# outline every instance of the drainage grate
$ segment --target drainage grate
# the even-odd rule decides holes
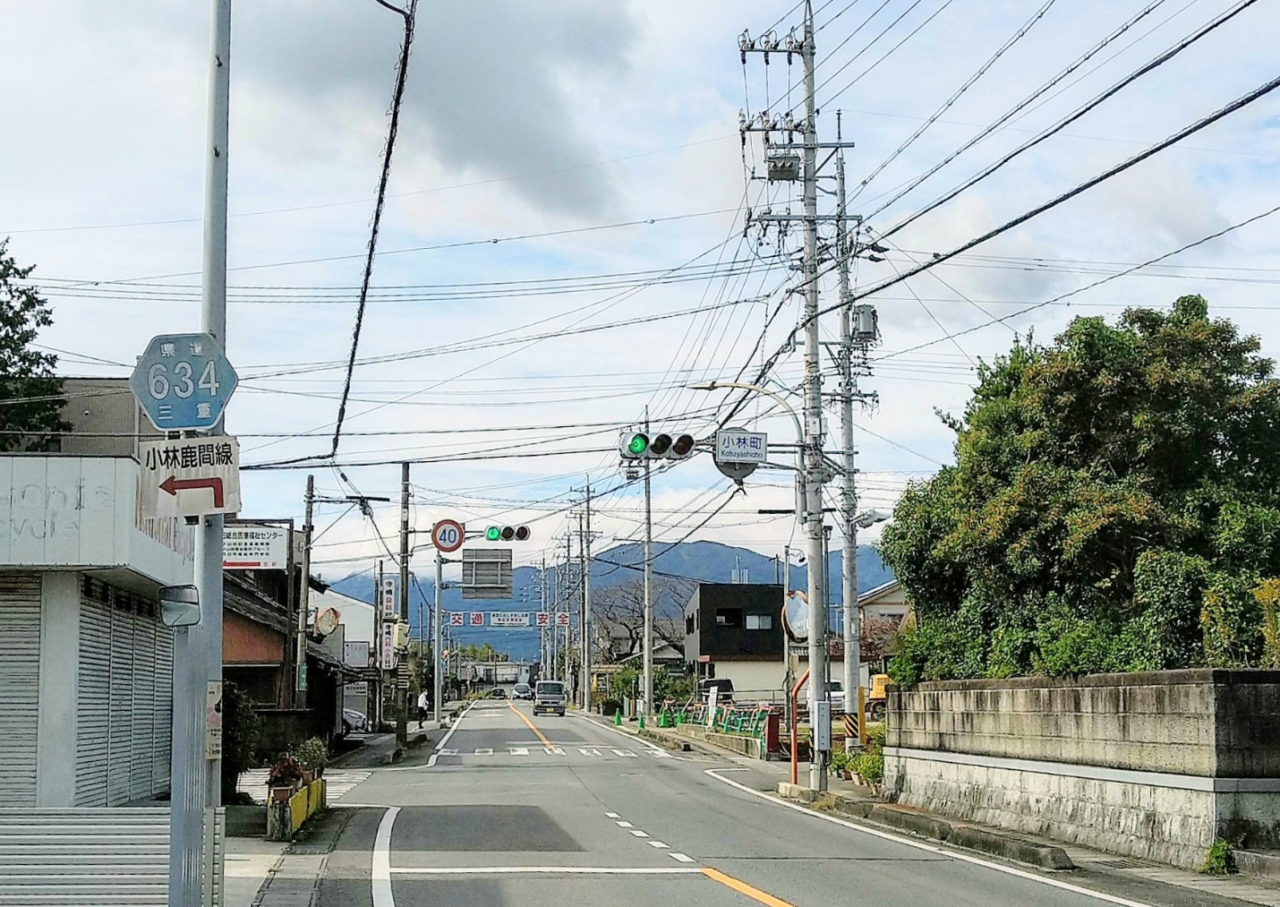
[[[1146,864],[1137,861],[1124,859],[1117,859],[1113,860],[1104,860],[1090,861],[1093,865],[1109,869],[1124,870],[1146,868]]]

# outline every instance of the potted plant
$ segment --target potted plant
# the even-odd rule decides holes
[[[304,742],[298,749],[297,758],[301,765],[306,776],[307,783],[323,776],[323,772],[327,762],[328,751],[324,741],[317,737],[313,737]]]
[[[304,776],[303,769],[297,760],[290,755],[284,754],[271,768],[268,778],[268,784],[273,802],[282,802],[287,800],[297,791]]]

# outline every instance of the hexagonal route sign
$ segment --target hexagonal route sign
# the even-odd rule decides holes
[[[237,375],[216,339],[208,333],[158,335],[152,339],[129,380],[130,389],[154,426],[160,431],[209,430],[217,425],[238,383]]]

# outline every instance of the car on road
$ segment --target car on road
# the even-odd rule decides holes
[[[518,683],[514,685],[511,698],[514,700],[527,700],[532,701],[534,698],[533,688],[527,683]]]
[[[368,731],[368,720],[365,714],[354,709],[348,708],[343,708],[343,729],[346,734]]]
[[[564,683],[559,681],[537,681],[534,696],[533,714],[536,716],[542,713],[554,713],[562,717],[566,714],[567,697]]]
[[[495,687],[488,692],[487,698],[492,699],[501,699],[505,700],[507,697],[505,690],[499,687]]]

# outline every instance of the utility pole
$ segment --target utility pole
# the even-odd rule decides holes
[[[204,885],[218,880],[205,877],[212,869],[212,834],[206,860],[202,823],[212,830],[214,811],[221,803],[221,757],[209,757],[206,751],[206,698],[212,690],[221,696],[223,612],[223,515],[201,516],[194,534],[194,577],[202,612],[201,624],[174,633],[175,680],[171,754],[171,812],[168,902],[172,907],[200,907]],[[201,331],[210,334],[226,349],[226,277],[231,11],[231,0],[214,0],[207,130],[205,198],[202,256]],[[209,434],[224,434],[221,421]]]
[[[373,724],[375,731],[380,732],[383,720],[385,693],[384,687],[385,667],[382,663],[381,648],[384,603],[382,590],[383,578],[383,562],[380,558],[376,563],[375,578],[375,627],[373,660],[376,668],[375,674],[377,679],[374,692]]]
[[[551,621],[548,616],[546,625],[542,629],[540,635],[539,676],[541,676],[546,667],[549,657],[549,636],[547,631],[551,626]],[[547,614],[547,588],[546,559],[544,554],[541,559],[539,576],[540,582],[540,614]]]
[[[435,581],[433,593],[433,631],[434,635],[433,650],[433,716],[438,728],[441,718],[442,676],[441,654],[442,650],[442,618],[441,608],[443,583],[443,570],[444,558],[437,548],[435,562]]]
[[[822,389],[819,326],[816,131],[815,47],[812,1],[806,0],[803,43],[800,49],[804,68],[805,120],[803,126],[804,292],[804,428],[803,474],[805,486],[805,531],[808,558],[810,713],[815,744],[819,739],[817,724],[827,712],[826,667],[827,653],[825,636],[821,632],[826,625],[826,566],[823,562],[823,506],[822,493],[825,468],[822,452]],[[819,791],[827,788],[826,766],[829,753],[814,745],[810,767],[810,790]]]
[[[410,490],[410,464],[406,461],[402,466],[402,481],[399,572],[400,578],[399,601],[399,620],[407,625],[409,617],[409,512]],[[408,708],[407,683],[401,682],[400,677],[407,677],[406,673],[397,666],[396,677],[394,684],[398,701],[397,716],[397,744],[402,747],[406,746],[408,741]]]
[[[643,680],[643,715],[650,715],[653,710],[653,616],[652,589],[652,525],[650,461],[647,457],[643,460],[644,478],[645,520],[644,553],[644,575]],[[646,404],[645,411],[645,434],[648,438],[650,430],[648,408]]]
[[[582,532],[580,540],[580,578],[582,594],[581,623],[581,646],[582,662],[581,667],[582,705],[584,712],[590,709],[591,652],[590,619],[591,602],[590,596],[591,530],[591,489],[589,481],[585,489],[584,511],[585,515],[585,528]]]
[[[307,618],[309,610],[309,577],[313,529],[313,518],[315,498],[314,475],[308,475],[304,500],[303,550],[300,567],[301,579],[298,616],[297,614],[295,659],[296,665],[294,707],[298,709],[306,709],[307,678],[306,663],[306,640]]]
[[[841,490],[841,517],[843,531],[842,564],[843,638],[844,647],[843,706],[846,715],[858,713],[860,677],[861,614],[858,600],[856,456],[853,427],[853,403],[857,392],[853,369],[853,341],[849,261],[853,251],[848,240],[844,156],[842,149],[837,156],[837,234],[836,253],[839,273],[840,323],[839,369],[842,383],[840,392],[843,462]],[[845,738],[846,751],[850,751],[858,744],[858,738]],[[837,113],[837,141],[842,139],[839,113]],[[865,718],[858,714],[859,727]]]

